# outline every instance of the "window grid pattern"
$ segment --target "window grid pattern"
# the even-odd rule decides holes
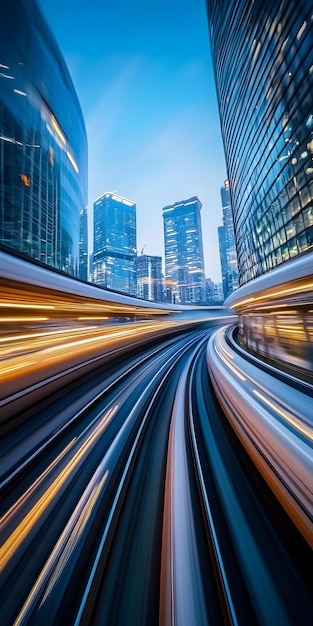
[[[235,0],[225,3],[220,0],[207,0],[222,132],[230,186],[238,257],[239,281],[241,285],[286,261],[310,249],[313,245],[313,11],[311,1],[282,0],[282,2]]]

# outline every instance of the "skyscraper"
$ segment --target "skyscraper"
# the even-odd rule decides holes
[[[163,288],[162,265],[162,258],[159,256],[154,256],[142,254],[137,257],[137,283],[138,297],[152,301],[161,302],[163,299]]]
[[[0,244],[70,275],[79,276],[80,256],[79,252],[80,230],[80,213],[87,204],[87,137],[81,108],[67,67],[57,44],[35,0],[11,0],[1,14],[0,29]]]
[[[240,286],[313,247],[313,162],[313,111],[312,107],[313,69],[312,45],[313,37],[312,0],[279,0],[268,1],[232,0],[226,3],[222,0],[207,0],[210,31],[222,132],[230,187],[236,237]]]
[[[215,287],[214,283],[211,278],[207,278],[205,281],[206,285],[206,303],[209,304],[214,304],[215,302],[215,296],[214,291]]]
[[[80,211],[80,228],[79,251],[80,255],[79,264],[79,278],[82,280],[87,281],[88,277],[88,215],[87,206]]]
[[[165,279],[176,283],[173,292],[176,303],[198,304],[205,301],[205,287],[201,216],[200,212],[202,205],[198,197],[193,197],[163,208],[165,254]]]
[[[313,369],[312,338],[312,315],[313,219],[313,27],[312,0],[252,0],[207,0],[208,14],[222,134],[231,193],[238,262],[240,287],[227,299],[226,304],[236,309],[239,316],[239,334],[242,342],[256,353],[291,363],[297,357],[299,366]]]
[[[136,258],[136,203],[113,192],[106,192],[94,202],[94,282],[101,286],[132,295],[137,296]]]
[[[227,179],[221,189],[221,193],[223,217],[223,225],[218,228],[219,243],[220,251],[221,268],[224,298],[225,300],[238,286],[238,272],[236,248],[234,233],[233,219],[229,186],[229,182]]]

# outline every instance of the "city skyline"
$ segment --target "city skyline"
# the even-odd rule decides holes
[[[106,7],[107,21],[98,0],[63,3],[72,16],[61,24],[75,40],[83,23],[81,45],[90,47],[81,84],[91,85],[83,95],[102,114],[95,120],[96,144],[88,167],[86,113],[58,42],[35,0],[3,0],[0,27],[0,278],[1,533],[1,625],[162,626],[218,625],[299,626],[310,623],[313,612],[312,576],[313,520],[312,478],[313,462],[312,412],[313,384],[313,1],[206,0],[221,123],[228,176],[216,175],[206,191],[218,185],[219,197],[215,233],[220,232],[222,285],[204,274],[203,240],[214,255],[204,223],[206,203],[201,190],[207,158],[196,146],[207,146],[207,134],[196,135],[189,158],[187,137],[204,126],[204,117],[195,118],[196,83],[170,83],[181,60],[192,59],[195,21],[183,30],[191,0],[160,0],[147,10],[148,0],[117,0]],[[109,66],[118,79],[120,68],[109,61],[100,73],[103,40],[111,50],[123,50],[122,68],[134,49],[155,52],[162,83],[148,73],[123,75],[117,97],[99,109],[94,79],[97,75],[101,94]],[[117,182],[100,177],[101,187],[88,206],[93,220],[95,248],[89,259],[87,241],[88,170],[95,178],[106,168],[106,174],[123,172]],[[151,158],[151,146],[170,125],[172,112],[186,123],[158,145],[160,160]],[[150,254],[150,235],[158,248],[159,204],[163,213],[165,277],[160,256]],[[137,67],[153,70],[152,55]],[[198,195],[183,192],[193,183]],[[89,260],[94,274],[85,281]],[[117,116],[109,126],[109,112]],[[145,217],[149,226],[143,240]],[[149,125],[157,110],[154,129]]]
[[[153,11],[138,1],[131,9],[121,0],[112,6],[107,3],[94,2],[92,12],[81,2],[67,2],[40,0],[39,4],[65,57],[82,109],[86,125],[88,141],[89,183],[88,205],[89,213],[89,245],[93,228],[92,212],[93,202],[106,191],[115,191],[123,196],[133,198],[137,206],[138,238],[138,251],[144,247],[147,254],[164,256],[162,213],[163,206],[179,201],[185,197],[200,196],[203,205],[202,221],[205,267],[205,274],[216,282],[221,282],[217,229],[222,219],[219,191],[226,174],[211,57],[208,27],[204,2],[187,0],[183,2],[160,3]]]

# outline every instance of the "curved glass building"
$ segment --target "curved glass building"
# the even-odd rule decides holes
[[[292,363],[305,370],[313,372],[313,317],[312,313],[313,287],[312,275],[313,271],[313,7],[311,0],[207,0],[208,14],[223,141],[230,184],[239,274],[239,289],[227,298],[226,305],[237,310],[240,342],[251,351],[275,363],[283,361],[284,365]]]
[[[210,32],[223,139],[230,186],[237,246],[240,286],[285,262],[309,250],[313,245],[313,8],[311,0],[207,0]]]
[[[0,244],[70,275],[79,276],[80,217],[87,204],[87,142],[85,126],[79,102],[65,62],[51,32],[34,0],[9,0],[1,14],[0,30]]]

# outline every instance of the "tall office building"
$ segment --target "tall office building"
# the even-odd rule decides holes
[[[227,289],[227,269],[226,271],[227,265],[226,249],[225,238],[225,230],[224,226],[219,226],[218,229],[219,252],[220,256],[220,262],[222,278],[223,292],[223,301],[226,297]]]
[[[229,182],[227,179],[221,189],[221,193],[223,217],[223,225],[218,228],[220,255],[222,279],[224,298],[225,300],[238,286],[238,272],[237,259],[233,220],[230,195]]]
[[[180,303],[192,304],[203,303],[205,299],[205,287],[201,216],[200,212],[202,205],[198,197],[193,197],[165,207],[163,209],[165,256],[165,280],[174,282],[173,297],[175,302]]]
[[[313,21],[312,0],[235,0],[207,0],[210,33],[223,141],[230,185],[238,261],[240,287],[227,299],[226,304],[235,308],[239,316],[239,334],[244,344],[258,353],[290,362],[295,358],[306,367],[313,365],[312,340],[309,329],[313,327],[310,304],[312,300],[313,234]]]
[[[0,24],[0,244],[70,275],[79,277],[80,267],[80,213],[87,204],[87,142],[85,126],[81,109],[69,72],[56,42],[35,0],[12,0],[2,9]]]
[[[271,2],[262,0],[231,0],[227,3],[222,0],[207,0],[209,21],[222,133],[230,185],[236,237],[240,286],[311,248],[313,244],[313,162],[313,114],[312,103],[313,81],[313,60],[312,51],[313,33],[312,0],[275,0]]]
[[[93,279],[96,284],[104,287],[131,295],[137,296],[137,279],[136,264],[137,260],[136,245],[136,204],[132,201],[121,196],[114,192],[106,192],[94,202],[94,232]]]
[[[214,304],[215,302],[215,295],[214,291],[215,287],[214,283],[211,278],[207,278],[205,281],[206,285],[206,303],[209,304]]]
[[[87,206],[81,210],[80,215],[80,228],[79,251],[80,255],[79,264],[79,278],[84,281],[88,281],[88,213]]]
[[[162,258],[159,256],[154,256],[142,254],[137,257],[137,293],[138,297],[151,301],[161,302],[163,299],[163,287],[162,264]]]

